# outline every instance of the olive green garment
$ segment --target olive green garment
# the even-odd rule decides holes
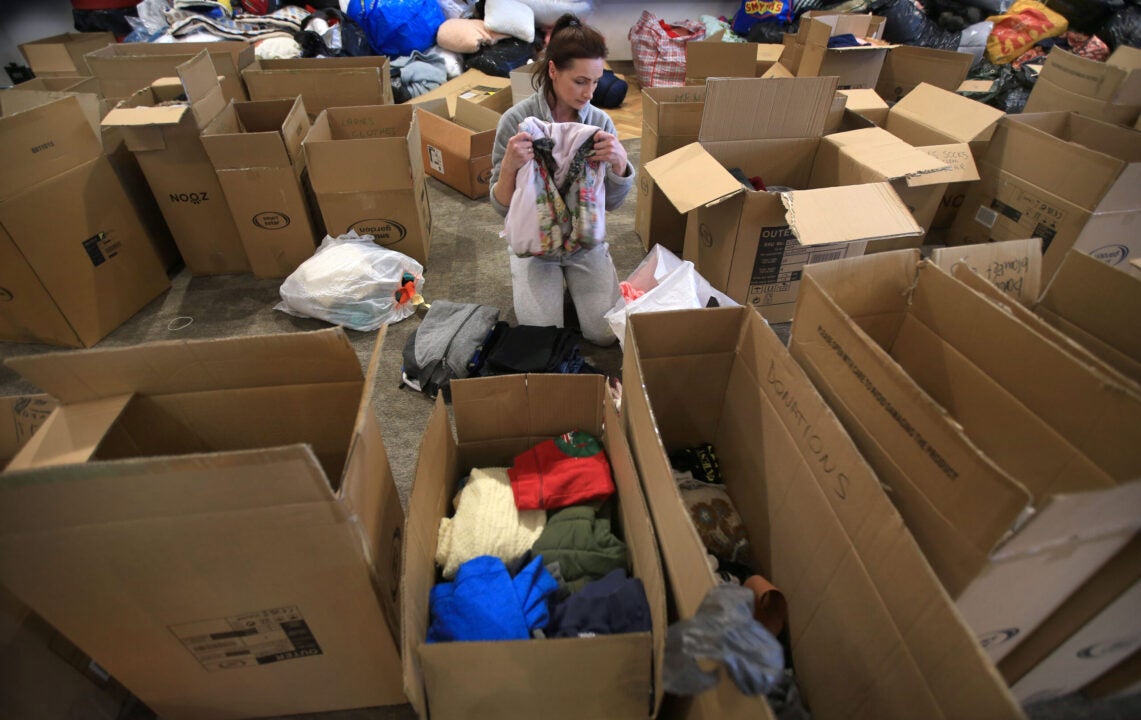
[[[601,513],[592,505],[575,505],[550,513],[544,530],[532,548],[532,555],[542,555],[544,564],[559,562],[561,575],[571,592],[575,592],[591,581],[599,579],[614,569],[627,567],[627,553],[625,543],[612,533],[610,520],[605,512]]]

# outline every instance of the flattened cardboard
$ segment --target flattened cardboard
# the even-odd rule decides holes
[[[1129,229],[1141,213],[1141,138],[1135,131],[1072,113],[1039,113],[1010,116],[997,128],[984,162],[980,166],[981,181],[971,188],[947,239],[950,245],[1035,236],[1043,239],[1044,254],[1043,279],[1049,281],[1071,246],[1117,266],[1141,253],[1141,236]],[[1051,162],[1069,168],[1065,174],[1050,172]]]
[[[473,103],[461,97],[454,100],[454,111],[449,111],[445,99],[418,103],[422,143],[422,161],[425,172],[474,199],[488,196],[491,171],[491,155],[500,114],[492,109]]]
[[[99,80],[103,96],[111,100],[125,99],[148,87],[158,79],[176,76],[178,66],[187,63],[204,50],[209,53],[217,75],[221,77],[222,94],[225,101],[248,99],[241,75],[242,69],[254,62],[254,47],[245,41],[220,41],[222,42],[134,43],[112,44],[90,53],[85,57],[92,72]]]
[[[353,230],[362,235],[372,235],[378,244],[403,253],[427,266],[431,235],[431,217],[422,157],[419,116],[412,104],[330,108],[320,113],[303,142],[311,182],[328,233],[335,236]]]
[[[95,344],[169,286],[168,279],[128,197],[103,152],[102,144],[77,96],[70,93],[60,99],[0,118],[0,160],[7,169],[0,181],[0,298],[0,338],[18,342],[39,342],[76,347]],[[69,198],[72,205],[67,213],[59,212],[61,198]]]
[[[891,492],[892,498],[963,615],[995,659],[1000,659],[1127,541],[1141,519],[1136,510],[1141,498],[1132,436],[1141,424],[1129,418],[1141,411],[1141,398],[1059,347],[988,298],[919,258],[915,250],[807,267],[789,347],[836,412]]]
[[[202,51],[190,61],[178,66],[179,80],[164,79],[124,101],[104,117],[102,126],[121,129],[128,147],[136,156],[189,271],[197,276],[249,272],[250,265],[224,191],[200,137],[201,131],[226,105],[211,64],[211,56]],[[185,94],[189,101],[166,105],[162,104],[171,93]]]
[[[314,224],[306,194],[307,173],[301,144],[310,127],[305,107],[300,96],[286,100],[273,100],[232,103],[202,130],[201,141],[218,177],[251,268],[257,277],[286,277],[314,253],[318,241],[323,235]]]
[[[954,93],[965,80],[973,62],[973,54],[908,45],[900,45],[893,48],[888,52],[874,90],[885,102],[896,103],[922,82]]]
[[[389,62],[386,56],[365,56],[359,57],[278,59],[257,61],[242,70],[241,74],[251,100],[267,100],[292,99],[300,95],[311,120],[328,107],[356,106],[392,104],[393,100]]]
[[[1074,111],[1105,122],[1130,125],[1137,121],[1141,108],[1141,50],[1122,45],[1105,63],[1081,57],[1058,48],[1052,49],[1027,101],[1024,112]]]
[[[0,574],[4,584],[165,718],[231,718],[313,712],[402,702],[395,596],[402,514],[371,404],[373,357],[368,380],[342,330],[183,342],[12,359],[10,365],[68,398],[33,438],[40,449],[67,444],[57,433],[82,427],[83,406],[119,403],[122,410],[110,423],[90,462],[6,473],[0,483],[4,519],[0,537]],[[205,634],[231,652],[221,656]],[[31,442],[17,459],[36,453]],[[83,388],[83,377],[98,381]]]
[[[84,56],[88,53],[117,42],[112,32],[69,32],[21,44],[19,48],[35,75],[40,78],[46,78],[72,76],[90,76],[92,73]]]
[[[661,670],[666,614],[663,578],[654,533],[622,425],[599,377],[556,375],[519,375],[458,381],[451,387],[457,439],[453,439],[446,407],[439,398],[425,431],[409,506],[402,581],[404,690],[421,718],[469,718],[474,708],[490,717],[655,717],[662,697]],[[513,457],[541,441],[577,427],[602,439],[616,483],[623,532],[635,576],[642,579],[652,615],[653,632],[579,638],[492,642],[424,643],[429,621],[428,596],[437,576],[434,561],[439,520],[447,515],[459,479],[473,467],[510,466]]]
[[[782,589],[788,602],[793,661],[803,698],[818,718],[1020,717],[1019,709],[955,610],[869,468],[836,419],[766,323],[748,307],[635,315],[630,318],[624,360],[624,417],[661,547],[677,618],[690,618],[716,579],[705,561],[706,553],[673,480],[667,453],[705,442],[713,444],[729,492],[747,530],[755,568]],[[696,697],[692,715],[703,717],[769,717],[765,702],[741,695],[726,678],[713,690]]]

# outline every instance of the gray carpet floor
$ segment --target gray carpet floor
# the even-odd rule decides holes
[[[172,288],[99,343],[98,347],[124,347],[152,341],[214,338],[305,331],[328,327],[327,323],[290,316],[272,309],[278,300],[279,280],[258,280],[251,275],[194,277],[183,271],[172,277]],[[428,302],[438,299],[488,304],[500,308],[502,318],[514,323],[509,266],[505,242],[497,235],[504,225],[487,200],[472,200],[430,178],[429,193],[434,232],[422,292]],[[411,487],[421,437],[434,403],[425,396],[399,386],[402,347],[422,316],[422,312],[388,328],[373,400],[402,502],[406,503]],[[1141,696],[1094,701],[1074,696],[1027,708],[1032,720],[1057,720],[1061,718],[1094,718],[1112,720],[1141,717]],[[633,233],[636,198],[633,192],[622,207],[608,215],[608,237],[619,278],[625,278],[645,255],[640,239]],[[315,720],[410,720],[416,717],[409,705],[297,716]],[[618,347],[599,348],[583,342],[582,349],[586,360],[608,374],[617,375],[622,361]],[[0,366],[0,396],[39,391],[5,366]],[[51,346],[0,342],[0,359],[60,350]],[[347,331],[363,367],[370,357],[377,334]],[[625,142],[631,161],[637,166],[641,141]],[[788,326],[773,328],[787,341]]]

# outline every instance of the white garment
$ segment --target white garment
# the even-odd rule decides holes
[[[552,154],[556,167],[554,178],[544,179],[537,160],[533,159],[524,164],[517,173],[515,190],[506,216],[503,235],[514,254],[520,256],[560,255],[599,244],[605,238],[605,182],[607,163],[582,162],[565,198],[554,197],[572,169],[576,155],[584,143],[589,143],[600,128],[590,125],[573,122],[552,123],[528,116],[520,123],[519,130],[529,133],[533,141],[548,139],[553,142]],[[564,200],[567,214],[560,217],[556,213]]]

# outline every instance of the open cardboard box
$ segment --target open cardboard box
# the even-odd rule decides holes
[[[839,167],[864,167],[857,157],[820,166],[829,172],[816,172],[816,157],[828,140],[821,137],[835,97],[835,77],[783,79],[709,79],[698,141],[648,162],[644,169],[679,212],[688,215],[684,255],[712,285],[739,302],[756,307],[771,321],[790,320],[803,266],[812,262],[920,244],[923,232],[883,175],[854,180],[839,176]],[[907,162],[897,162],[891,171],[898,177],[944,168],[944,163],[902,144],[896,148],[908,155]],[[747,189],[728,170],[737,167],[747,176],[760,176],[766,185],[787,188],[776,192]]]
[[[489,182],[492,170],[491,157],[496,131],[501,113],[459,97],[454,99],[454,110],[449,110],[446,98],[418,103],[422,145],[422,161],[425,172],[474,200],[489,195]]]
[[[882,40],[886,18],[870,15],[829,13],[825,11],[810,11],[802,14],[797,34],[785,34],[784,49],[779,62],[798,77],[834,76],[838,78],[837,89],[875,88],[888,51],[895,46]],[[854,47],[828,48],[830,37],[850,33],[864,43]]]
[[[891,497],[962,614],[997,662],[1128,541],[1141,522],[1141,455],[1141,395],[1033,328],[994,299],[1003,295],[963,262],[949,274],[911,249],[807,268],[790,341],[791,351],[840,418],[889,491]]]
[[[91,76],[92,72],[84,56],[89,53],[117,42],[114,34],[110,32],[68,32],[20,44],[19,48],[37,78],[45,78],[75,76]]]
[[[964,244],[1031,237],[1042,238],[1044,254],[1043,279],[1049,281],[1070,249],[1076,248],[1113,265],[1123,266],[1141,254],[1141,234],[1134,228],[1141,215],[1141,132],[1065,111],[1008,116],[998,127],[979,169],[982,180],[970,189],[948,236],[948,244]]]
[[[404,702],[398,648],[397,588],[403,515],[372,404],[372,393],[383,336],[382,330],[366,374],[343,330],[148,344],[134,347],[11,358],[7,364],[61,403],[0,477],[0,581],[164,718],[219,719],[315,712]]]
[[[189,271],[197,276],[249,272],[250,265],[223,189],[200,137],[201,130],[227,105],[209,54],[203,50],[191,60],[177,67],[178,78],[162,78],[120,103],[103,118],[102,126],[121,130],[127,146],[135,155]]]
[[[338,236],[352,230],[361,235],[372,235],[376,243],[407,255],[427,266],[431,238],[431,216],[422,157],[419,115],[411,104],[328,108],[319,115],[303,142],[310,180],[328,234]]]
[[[754,567],[784,592],[788,606],[792,659],[801,695],[815,718],[1018,718],[1021,714],[1002,681],[957,612],[874,475],[843,428],[763,318],[747,307],[636,314],[629,318],[623,369],[623,415],[654,522],[677,618],[690,618],[717,581],[671,472],[667,453],[707,442],[712,444],[728,491],[747,530]],[[717,688],[694,698],[689,717],[772,717],[763,698],[743,696],[725,676]]]
[[[240,71],[251,100],[265,100],[292,99],[300,95],[311,120],[329,107],[393,104],[389,59],[384,56],[274,59],[259,60]]]
[[[0,165],[5,168],[0,180],[0,339],[80,347],[95,344],[169,287],[169,280],[137,214],[106,155],[97,129],[94,103],[84,104],[82,96],[67,94],[46,102],[38,93],[11,92],[0,98]]]
[[[1085,58],[1058,48],[1051,50],[1027,101],[1024,112],[1073,111],[1106,122],[1131,125],[1140,120],[1141,106],[1141,49],[1122,45],[1104,62]]]
[[[301,96],[283,100],[232,102],[202,130],[201,140],[224,192],[251,268],[257,277],[286,277],[315,252],[317,244],[324,234],[312,220],[316,207],[310,208],[307,189],[308,180],[302,142],[311,127]]]
[[[686,86],[703,85],[708,77],[760,77],[779,61],[784,49],[782,44],[773,44],[742,42],[723,42],[718,34],[705,40],[686,43]]]
[[[412,98],[409,102],[415,105],[440,99],[446,100],[449,112],[454,112],[457,99],[461,98],[473,103],[495,111],[501,114],[512,106],[511,79],[489,75],[475,69],[469,69],[457,77],[450,80],[430,91]]]
[[[705,86],[680,87],[643,88],[641,92],[643,117],[640,161],[642,165],[638,173],[638,190],[636,205],[635,230],[647,251],[655,244],[660,244],[676,254],[682,254],[686,223],[685,216],[677,211],[666,196],[657,189],[652,178],[644,170],[645,163],[697,140],[704,106]]]
[[[402,586],[404,679],[406,694],[421,718],[603,718],[655,717],[662,698],[661,672],[666,619],[664,583],[653,529],[623,429],[603,378],[595,375],[553,375],[531,374],[454,381],[451,386],[455,439],[442,396],[438,399],[423,436],[406,524]],[[642,579],[652,616],[652,632],[518,641],[424,643],[429,622],[429,594],[436,581],[435,553],[440,520],[448,515],[458,481],[474,467],[509,467],[514,457],[537,444],[576,428],[602,439],[616,485],[621,530],[628,549],[633,576]]]
[[[176,76],[178,67],[190,61],[203,51],[207,51],[217,72],[225,101],[249,99],[240,72],[255,60],[253,45],[243,41],[220,41],[222,42],[130,43],[112,44],[90,53],[85,56],[91,71],[99,80],[103,96],[112,101],[124,99],[149,86],[158,79]]]
[[[888,52],[875,87],[875,92],[888,103],[895,103],[911,92],[914,88],[923,83],[955,93],[969,74],[974,58],[973,54],[911,45],[900,45],[894,47]]]

